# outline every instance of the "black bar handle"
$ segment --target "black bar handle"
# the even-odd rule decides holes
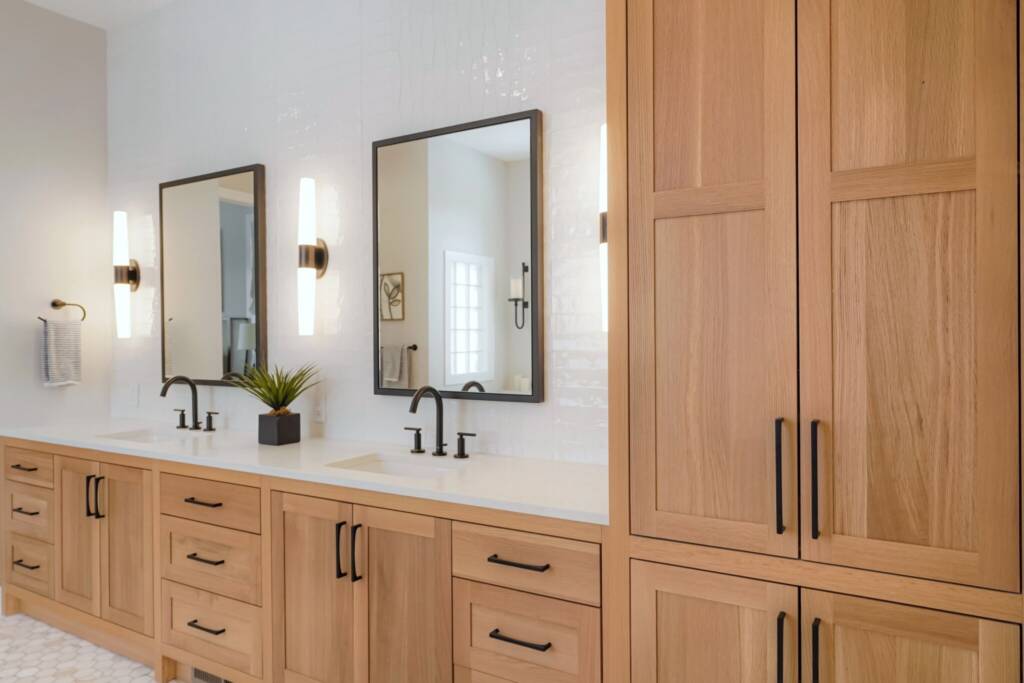
[[[41,566],[38,564],[32,565],[26,564],[23,559],[18,559],[13,562],[14,565],[21,567],[28,570],[33,571],[38,570]]]
[[[90,518],[94,516],[91,506],[91,483],[96,475],[90,474],[85,477],[85,494],[86,516]]]
[[[218,508],[223,507],[223,503],[217,502],[212,503],[199,500],[192,496],[184,499],[184,503],[210,508]]]
[[[96,520],[105,518],[107,516],[100,513],[100,483],[105,480],[105,476],[98,476],[93,480],[94,486],[94,504],[95,510],[93,515]]]
[[[335,524],[335,558],[336,578],[339,579],[346,577],[348,574],[342,570],[342,531],[348,522],[342,521]]]
[[[786,529],[783,518],[783,468],[782,435],[784,422],[784,418],[778,416],[774,422],[775,471],[775,520],[776,532],[779,536],[784,533]]]
[[[540,573],[545,572],[551,568],[550,562],[542,565],[528,564],[500,558],[498,554],[492,554],[487,558],[487,562],[536,572]]]
[[[820,421],[815,419],[811,421],[810,427],[811,447],[811,535],[812,539],[817,539],[821,536],[821,532],[819,516],[819,427]]]
[[[357,531],[364,525],[360,524],[356,524],[352,526],[351,533],[351,543],[350,566],[351,579],[354,584],[356,582],[364,578],[357,573],[357,559],[356,554],[357,542]]]
[[[16,464],[11,465],[11,469],[12,469],[24,472],[29,472],[27,473],[38,471],[39,467],[27,467],[18,463],[14,463]]]
[[[212,560],[204,558],[198,555],[198,553],[191,553],[186,556],[189,560],[213,566],[219,566],[225,564],[225,560]]]
[[[187,626],[204,632],[212,635],[217,636],[221,635],[226,632],[226,628],[215,629],[211,629],[203,626],[199,623],[197,619],[193,619],[187,623]]]
[[[786,612],[780,611],[777,616],[777,650],[776,657],[777,683],[784,683],[784,675],[785,671],[784,660],[785,624],[786,616]]]
[[[821,618],[815,618],[812,623],[812,683],[819,683],[820,679],[820,634]]]
[[[12,512],[27,516],[38,516],[40,513],[40,511],[26,511],[20,506],[13,509]]]
[[[498,628],[494,628],[489,634],[490,638],[522,647],[527,648],[541,652],[546,652],[551,649],[553,643],[549,642],[542,644],[534,643],[513,638],[502,634]]]

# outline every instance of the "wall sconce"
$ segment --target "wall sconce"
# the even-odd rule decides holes
[[[329,255],[326,243],[317,237],[317,223],[316,186],[314,178],[301,178],[299,193],[297,294],[298,298],[298,335],[303,336],[311,336],[314,332],[316,305],[316,280],[324,276],[329,260]]]
[[[608,296],[608,223],[607,219],[608,205],[608,153],[607,124],[602,124],[600,131],[599,181],[598,210],[600,219],[599,234],[599,252],[602,317],[602,331],[607,333],[609,329]]]
[[[510,279],[510,298],[507,300],[514,303],[514,324],[517,329],[524,329],[526,320],[526,313],[530,303],[525,299],[526,281],[526,275],[529,271],[529,267],[524,261],[521,265],[521,273],[519,278],[514,277]],[[520,303],[522,307],[522,320],[520,323]]]
[[[113,286],[117,337],[121,339],[130,338],[132,331],[130,294],[138,289],[141,281],[141,272],[138,262],[130,258],[129,253],[127,214],[123,211],[114,211],[113,216],[113,259],[114,282]]]

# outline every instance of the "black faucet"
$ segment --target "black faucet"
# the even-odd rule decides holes
[[[443,438],[443,400],[440,392],[431,386],[426,385],[417,390],[410,405],[409,412],[416,414],[419,402],[423,395],[430,394],[434,397],[436,409],[436,446],[432,456],[444,456],[448,454],[444,451],[445,444]]]
[[[479,382],[474,380],[465,383],[460,391],[468,392],[475,387],[480,393],[485,393],[485,387]]]
[[[179,375],[171,378],[166,381],[161,389],[160,396],[165,398],[169,389],[173,384],[181,382],[187,384],[191,391],[191,403],[192,425],[189,429],[195,431],[202,429],[199,418],[198,412],[198,399],[197,386],[193,380],[183,375]]]

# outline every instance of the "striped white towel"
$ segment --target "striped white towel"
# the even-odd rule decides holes
[[[43,328],[41,359],[42,380],[45,387],[57,387],[78,384],[81,380],[81,321],[44,321]]]

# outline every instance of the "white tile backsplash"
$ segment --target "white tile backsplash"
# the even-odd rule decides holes
[[[403,426],[417,424],[433,431],[432,405],[409,416],[407,398],[373,396],[371,144],[373,140],[533,108],[544,111],[545,177],[546,400],[542,405],[448,401],[448,428],[478,431],[477,449],[507,454],[601,463],[607,458],[607,354],[600,313],[597,201],[599,129],[604,119],[604,3],[597,0],[225,0],[179,0],[109,35],[109,169],[112,206],[130,212],[132,252],[144,268],[143,287],[134,297],[134,338],[114,341],[113,415],[172,418],[171,409],[184,404],[184,393],[159,399],[160,351],[157,234],[159,181],[251,163],[267,165],[270,362],[290,367],[312,360],[322,368],[325,436],[404,443]],[[302,339],[295,334],[295,243],[298,179],[304,175],[318,179],[320,233],[331,249],[331,268],[318,286],[317,336]],[[220,411],[229,429],[254,430],[259,406],[236,390],[205,388],[201,404]],[[299,404],[308,428],[317,396]]]

